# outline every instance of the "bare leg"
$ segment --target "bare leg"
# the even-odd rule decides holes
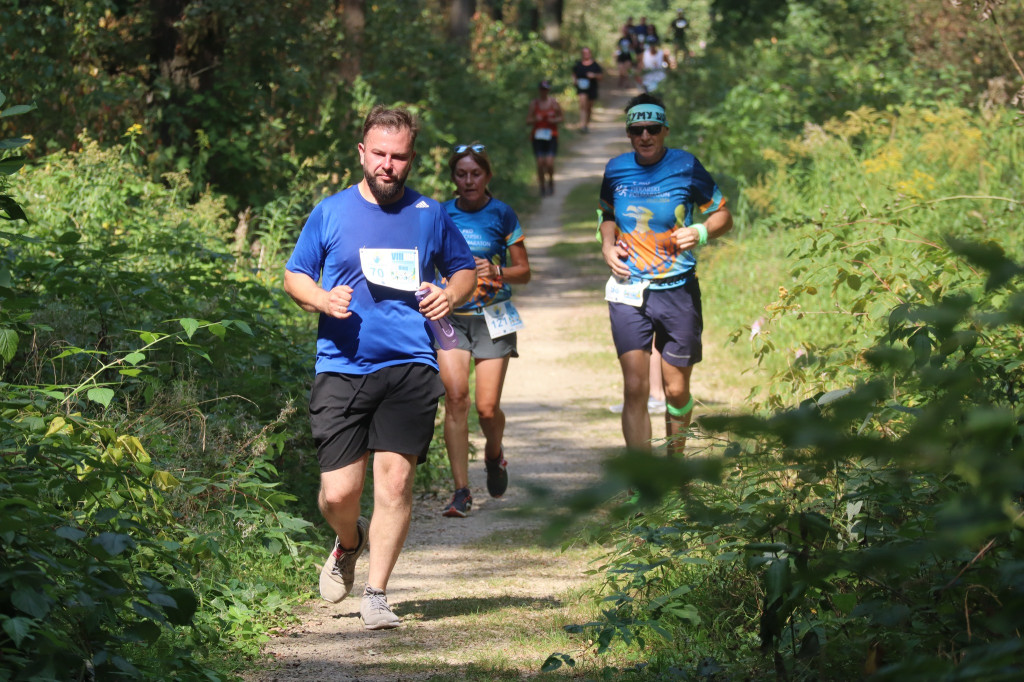
[[[589,124],[590,114],[590,101],[589,96],[585,93],[581,93],[579,96],[579,103],[580,125],[581,130],[587,130]]]
[[[690,382],[693,366],[676,367],[662,360],[662,365],[667,405],[678,410],[687,407],[691,398]],[[692,408],[685,415],[674,416],[666,409],[666,435],[670,438],[686,431],[690,425],[692,413]],[[667,452],[671,455],[683,455],[686,441],[684,436],[670,441]]]
[[[411,519],[412,492],[417,456],[378,451],[374,456],[373,472],[374,478],[374,510],[371,520],[369,534],[371,548],[369,564],[368,584],[377,589],[386,591],[388,581],[406,539]]]
[[[554,194],[554,156],[552,155],[544,158],[544,169],[548,177],[549,185],[548,184],[549,194]]]
[[[365,453],[359,460],[343,468],[321,474],[321,485],[318,497],[318,505],[324,518],[334,531],[343,549],[355,549],[359,543],[356,525],[360,511],[360,501],[366,472],[369,453]]]
[[[655,349],[652,349],[649,374],[650,388],[650,397],[660,401],[665,401],[665,393],[662,374],[662,357],[660,352]]]
[[[486,439],[485,450],[485,457],[492,460],[500,457],[506,418],[500,407],[501,392],[509,361],[508,357],[490,359],[481,359],[476,361],[476,404],[480,425]]]
[[[469,380],[471,355],[469,351],[458,349],[437,351],[441,379],[446,389],[445,406],[444,437],[455,489],[468,487],[468,458],[469,452],[468,415],[470,407]]]
[[[650,389],[649,382],[650,349],[627,351],[619,358],[624,380],[624,399],[622,417],[622,426],[627,449],[650,452],[652,433],[647,404]]]

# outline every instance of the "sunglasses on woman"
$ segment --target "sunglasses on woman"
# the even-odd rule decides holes
[[[653,124],[651,125],[631,125],[627,126],[627,132],[630,136],[641,137],[644,131],[646,131],[652,136],[659,135],[663,128],[663,124]]]
[[[485,145],[481,144],[475,144],[471,145],[464,144],[454,147],[454,153],[459,154],[466,152],[467,150],[471,150],[476,153],[482,153],[486,149]]]

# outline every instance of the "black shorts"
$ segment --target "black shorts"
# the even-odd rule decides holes
[[[620,53],[617,57],[617,63],[623,63],[627,62],[631,63],[634,61],[631,53]]]
[[[321,472],[334,471],[356,462],[368,451],[385,451],[417,456],[417,463],[424,463],[432,436],[439,398],[445,391],[435,368],[419,363],[408,363],[386,367],[366,375],[343,374],[331,372],[320,373],[315,378],[309,400],[311,426]]]
[[[550,140],[543,140],[533,139],[532,141],[534,156],[541,157],[553,156],[557,155],[558,143],[557,137]]]
[[[644,303],[638,307],[620,303],[608,303],[613,338],[618,356],[630,351],[642,349],[649,350],[653,345],[661,353],[664,360],[673,366],[684,367],[699,363],[702,358],[702,344],[701,337],[703,324],[701,294],[697,277],[692,277],[684,285],[670,289],[653,291],[648,288],[644,293]]]

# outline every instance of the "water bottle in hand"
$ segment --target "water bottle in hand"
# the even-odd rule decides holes
[[[432,333],[440,349],[447,350],[457,347],[457,339],[454,328],[446,318],[442,318],[437,320],[428,319]],[[416,301],[421,301],[430,293],[430,289],[426,288],[415,291]]]

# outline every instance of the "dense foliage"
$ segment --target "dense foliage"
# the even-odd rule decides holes
[[[289,193],[306,191],[321,176],[337,188],[358,161],[354,143],[366,111],[376,102],[406,102],[422,117],[421,160],[412,182],[429,194],[442,188],[438,169],[453,142],[485,139],[510,171],[527,162],[523,126],[491,124],[512,112],[521,121],[535,82],[554,71],[550,48],[535,37],[483,16],[475,24],[469,44],[452,45],[438,1],[365,3],[363,25],[356,31],[346,21],[346,4],[330,0],[295,0],[288,2],[221,0],[198,2],[181,0],[26,3],[19,0],[1,0],[0,13],[5,19],[0,48],[5,56],[0,77],[8,96],[39,105],[38,113],[19,130],[37,137],[39,152],[79,147],[83,131],[102,143],[114,143],[129,129],[153,179],[171,171],[184,173],[195,196],[208,186],[222,193],[231,211],[261,206]]]
[[[313,536],[315,470],[302,405],[311,371],[312,322],[280,294],[280,270],[302,219],[318,198],[352,181],[358,125],[372,103],[404,101],[423,119],[414,187],[441,198],[450,190],[444,161],[451,143],[481,139],[500,163],[494,189],[514,200],[530,179],[522,111],[543,75],[562,85],[575,50],[557,52],[526,31],[526,2],[503,2],[507,22],[481,15],[464,43],[450,39],[436,1],[371,3],[357,28],[338,1],[28,2],[0,0],[2,62],[0,132],[0,679],[221,679],[306,597],[324,544]],[[1020,9],[1002,2],[976,3],[991,19],[977,22],[966,8],[877,0],[741,3],[715,1],[694,4],[691,20],[709,44],[665,83],[675,143],[695,151],[722,181],[739,218],[738,239],[708,252],[707,296],[743,351],[765,371],[751,416],[702,418],[707,457],[681,463],[631,458],[611,463],[614,476],[640,490],[644,514],[611,529],[606,619],[583,627],[601,651],[621,643],[656,676],[847,677],[1008,678],[1020,675],[1021,333],[1021,126],[1006,105],[1020,86]],[[646,14],[661,27],[673,12],[668,2],[566,3],[569,48],[588,41],[608,47],[624,16]],[[421,466],[427,485],[444,472]]]
[[[422,122],[415,187],[441,199],[449,192],[447,152],[453,142],[483,139],[499,160],[500,185],[513,197],[526,185],[525,110],[534,82],[555,69],[549,46],[498,21],[480,18],[467,42],[454,49],[430,3],[378,3],[368,9],[360,47],[345,39],[335,3],[288,3],[297,21],[280,22],[281,3],[25,3],[5,2],[3,89],[19,105],[0,107],[5,138],[0,148],[0,462],[0,586],[0,680],[223,679],[258,652],[270,629],[291,617],[291,607],[311,596],[326,540],[314,535],[316,467],[303,405],[311,376],[315,318],[299,311],[280,291],[282,266],[305,216],[320,197],[352,182],[361,118],[373,103],[404,101]],[[418,485],[431,486],[447,475],[443,456],[418,469]],[[161,37],[180,41],[169,54],[158,44]],[[514,111],[508,125],[489,125]]]
[[[705,254],[705,305],[761,367],[750,414],[698,417],[699,455],[682,463],[628,455],[609,464],[613,476],[641,493],[641,509],[625,504],[606,538],[616,544],[605,565],[604,619],[579,626],[598,653],[616,648],[646,664],[651,677],[669,679],[767,678],[788,679],[1017,679],[1024,655],[1020,570],[1024,556],[1024,415],[1021,404],[1024,266],[1022,153],[1024,134],[1016,111],[992,105],[991,93],[963,80],[955,101],[934,97],[944,78],[926,78],[912,51],[879,38],[912,31],[897,4],[884,2],[857,3],[858,14],[876,21],[841,22],[831,15],[838,3],[789,3],[772,39],[708,50],[709,71],[694,67],[665,92],[673,111],[688,110],[685,138],[716,174],[724,169],[739,219],[739,236]],[[1018,8],[996,19],[1020,27]],[[562,653],[549,659],[549,668],[575,659]],[[1018,68],[1012,59],[1002,65],[1011,76]],[[965,35],[985,30],[963,24]]]

